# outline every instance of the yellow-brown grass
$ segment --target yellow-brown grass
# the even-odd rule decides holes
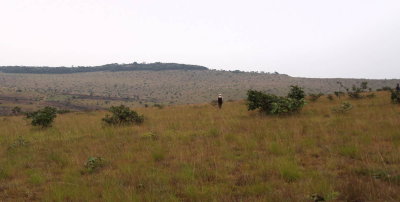
[[[300,114],[289,116],[263,116],[256,112],[248,112],[244,102],[227,102],[220,111],[209,104],[166,107],[161,110],[155,107],[135,109],[146,117],[144,124],[137,126],[114,127],[104,126],[100,120],[107,112],[74,113],[58,115],[52,128],[44,129],[33,128],[23,117],[0,117],[0,201],[26,201],[30,200],[47,201],[309,201],[312,194],[318,194],[328,200],[351,201],[400,201],[400,107],[390,103],[389,95],[384,92],[374,98],[359,100],[336,99],[332,102],[322,96],[317,102],[309,102]],[[105,166],[93,173],[85,172],[84,164],[91,155],[105,158]],[[353,104],[354,109],[345,114],[336,114],[331,110],[345,100]],[[19,136],[28,141],[27,145],[16,144]]]

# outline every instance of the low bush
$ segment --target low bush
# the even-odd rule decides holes
[[[314,102],[318,100],[323,94],[324,93],[320,93],[316,94],[309,94],[309,97],[310,101]]]
[[[377,89],[377,91],[392,91],[392,88],[388,86],[384,86],[380,89]]]
[[[112,113],[111,117],[108,113],[102,120],[106,123],[112,125],[135,124],[133,123],[138,124],[143,123],[144,119],[143,115],[140,115],[136,112],[132,110],[131,111],[129,107],[122,105],[118,106],[113,106],[108,110]]]
[[[345,96],[345,93],[340,91],[335,91],[334,93],[336,97],[340,99],[341,96]]]
[[[91,173],[92,173],[103,167],[105,163],[103,158],[99,157],[89,157],[84,166],[86,170],[86,172]]]
[[[392,103],[396,104],[400,104],[400,91],[395,90],[391,90],[391,97]]]
[[[30,119],[32,119],[31,124],[34,126],[41,126],[42,128],[49,127],[50,127],[56,117],[57,110],[56,108],[47,106],[47,107],[44,108],[34,112],[30,112],[26,114],[26,117]]]
[[[11,110],[12,112],[12,114],[17,115],[21,113],[22,111],[20,107],[17,106],[15,107]]]
[[[359,87],[353,85],[351,89],[346,88],[347,93],[350,98],[355,99],[368,98],[372,98],[376,96],[372,93],[373,94],[368,94],[366,95],[362,93],[365,93],[368,88],[370,92],[372,89],[367,87],[368,83],[366,82],[362,82]]]
[[[301,87],[295,86],[291,86],[291,89],[287,97],[282,97],[271,94],[267,94],[260,91],[252,90],[248,90],[247,95],[248,96],[247,101],[248,110],[255,110],[257,109],[264,113],[269,114],[288,114],[300,111],[302,107],[303,107],[305,103],[304,96],[305,96],[304,92]]]
[[[333,108],[333,111],[337,113],[345,113],[351,110],[353,107],[350,103],[346,102],[343,102],[340,106]]]
[[[360,88],[357,88],[354,84],[352,88],[352,89],[347,91],[348,96],[353,99],[359,99],[363,98],[363,95],[360,94],[363,92]]]

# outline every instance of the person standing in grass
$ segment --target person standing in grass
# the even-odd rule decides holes
[[[222,107],[223,102],[223,98],[221,94],[218,95],[218,101],[217,99],[219,109],[223,108]]]

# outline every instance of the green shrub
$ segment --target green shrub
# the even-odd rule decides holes
[[[303,107],[305,103],[304,98],[304,91],[300,87],[296,86],[291,86],[291,89],[287,97],[282,97],[271,94],[266,94],[262,92],[254,90],[248,90],[247,95],[248,96],[247,101],[248,110],[255,110],[257,109],[264,113],[269,114],[288,114],[300,111],[302,107]]]
[[[334,93],[336,97],[340,99],[341,96],[345,96],[345,93],[340,91],[335,91]]]
[[[103,167],[105,163],[103,159],[104,158],[98,157],[89,157],[84,166],[85,167],[87,172],[90,173],[92,173]]]
[[[382,88],[377,91],[392,91],[392,88],[388,86],[383,86]]]
[[[369,98],[372,98],[376,96],[373,93],[371,94],[366,95],[366,96],[361,93],[365,93],[368,88],[368,83],[366,82],[362,82],[359,87],[353,85],[351,90],[347,88],[346,89],[348,96],[353,99]],[[369,91],[373,90],[369,88]]]
[[[56,117],[57,110],[56,108],[47,106],[47,107],[44,108],[34,112],[30,112],[26,114],[26,117],[30,119],[32,119],[31,124],[34,126],[41,126],[42,128],[49,127],[50,127]]]
[[[310,99],[309,97],[310,101],[314,102],[318,100],[323,94],[324,93],[319,93],[317,94],[309,94]]]
[[[293,85],[289,87],[291,88],[290,90],[287,97],[290,98],[297,100],[301,100],[304,99],[305,95],[305,94],[302,88],[298,86],[295,85],[294,87]]]
[[[391,97],[392,103],[396,104],[400,104],[400,92],[395,90],[391,90]]]
[[[21,113],[22,111],[20,107],[17,106],[15,107],[11,110],[12,112],[12,114],[17,115]]]
[[[108,113],[102,120],[106,123],[112,125],[116,125],[131,124],[135,123],[138,124],[143,123],[144,119],[143,115],[140,115],[136,112],[132,110],[131,111],[129,107],[122,105],[118,106],[113,106],[108,110],[112,113],[111,117]]]
[[[350,103],[346,102],[343,102],[341,105],[335,108],[333,108],[333,111],[337,113],[346,113],[346,112],[351,110],[353,107]]]
[[[364,96],[360,94],[363,92],[362,88],[357,87],[354,85],[353,85],[351,90],[347,89],[346,90],[349,97],[353,99],[360,99],[364,97]]]

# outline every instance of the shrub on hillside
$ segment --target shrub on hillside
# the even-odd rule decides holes
[[[26,116],[27,118],[32,119],[31,124],[34,126],[39,126],[43,127],[41,128],[50,127],[56,117],[57,110],[56,108],[47,106],[47,107],[44,108],[36,111],[27,113]]]
[[[102,120],[106,123],[112,125],[116,125],[131,124],[135,123],[138,124],[143,123],[144,119],[143,115],[140,115],[136,112],[132,110],[131,111],[129,107],[122,105],[118,106],[113,106],[108,110],[112,113],[111,117],[108,113]]]
[[[391,90],[391,99],[394,104],[400,104],[400,92],[395,90]]]
[[[21,113],[22,111],[20,107],[16,106],[11,110],[12,112],[12,114],[17,115]]]
[[[380,89],[377,89],[377,91],[391,91],[392,89],[392,88],[388,86],[384,86]]]
[[[362,82],[358,88],[356,85],[353,85],[351,89],[346,88],[347,93],[350,98],[355,99],[367,98],[371,98],[375,96],[371,94],[366,95],[366,96],[361,93],[365,93],[368,88],[368,83],[366,82]],[[369,89],[369,91],[372,91],[372,89]]]
[[[333,95],[329,94],[327,97],[328,100],[333,101],[334,99]]]
[[[305,103],[304,98],[305,95],[303,89],[297,86],[291,86],[291,89],[287,97],[282,97],[271,94],[267,94],[260,91],[252,90],[248,90],[247,95],[248,95],[247,102],[248,110],[255,110],[257,109],[264,113],[269,114],[288,114],[292,113],[297,112],[303,107]]]
[[[305,94],[302,88],[296,85],[295,85],[290,86],[290,90],[287,97],[293,99],[297,100],[301,100],[304,99],[305,95]]]
[[[340,91],[335,91],[334,93],[336,97],[340,99],[341,96],[345,96],[345,93]]]
[[[351,91],[350,89],[346,89],[348,96],[353,99],[359,99],[363,98],[363,95],[360,94],[363,92],[362,88],[356,87],[358,86],[353,85]]]
[[[320,93],[316,94],[309,94],[309,97],[310,101],[314,102],[318,100],[323,94],[324,93]]]

